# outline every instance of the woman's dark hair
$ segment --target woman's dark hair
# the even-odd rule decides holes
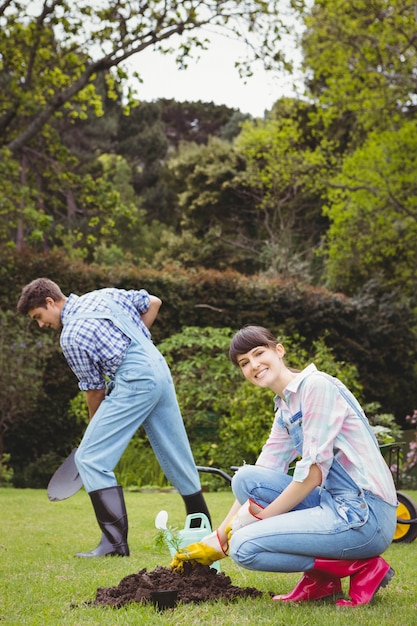
[[[277,338],[266,328],[259,326],[254,326],[250,325],[243,328],[238,331],[233,338],[229,350],[229,357],[234,365],[238,366],[237,356],[240,355],[245,354],[257,346],[265,346],[273,348],[279,343]]]

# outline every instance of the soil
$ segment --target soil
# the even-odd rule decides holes
[[[198,564],[184,563],[184,572],[180,573],[167,568],[158,566],[152,571],[148,572],[145,567],[136,574],[132,574],[122,579],[116,587],[102,588],[97,589],[95,601],[87,603],[91,606],[112,606],[116,608],[122,607],[132,602],[143,603],[151,602],[151,592],[161,590],[176,590],[178,594],[178,602],[185,603],[198,603],[215,600],[231,601],[244,597],[256,598],[265,595],[260,590],[250,587],[241,588],[232,585],[229,577],[221,572],[217,573],[215,569]]]

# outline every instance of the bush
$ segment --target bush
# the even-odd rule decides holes
[[[335,362],[344,364],[345,372],[352,366],[356,372],[363,402],[378,402],[385,414],[393,414],[401,427],[405,425],[404,416],[415,399],[417,372],[414,365],[416,351],[416,317],[409,305],[399,300],[397,294],[383,293],[375,282],[366,286],[358,297],[354,298],[294,282],[257,276],[247,277],[232,271],[221,272],[194,268],[186,271],[177,267],[167,267],[159,271],[149,268],[137,268],[131,265],[119,265],[106,268],[71,260],[60,253],[29,255],[2,248],[0,252],[0,298],[5,312],[14,312],[21,289],[28,281],[40,276],[47,276],[59,283],[65,293],[78,293],[109,286],[129,289],[143,287],[162,298],[164,304],[152,329],[154,342],[161,346],[184,329],[195,328],[192,351],[200,352],[199,338],[206,344],[211,343],[210,335],[202,338],[206,328],[214,329],[212,340],[225,348],[231,333],[248,323],[266,326],[281,336],[297,339],[297,351],[314,356],[318,348],[315,343],[320,339],[320,350],[330,350]],[[20,422],[12,424],[5,434],[5,452],[11,454],[10,466],[20,475],[28,463],[35,462],[53,448],[61,454],[76,444],[84,426],[68,412],[70,402],[78,393],[77,381],[59,351],[55,350],[41,372],[43,400],[34,402],[30,410],[25,411]],[[222,442],[219,435],[220,421],[227,416],[227,406],[232,400],[224,392],[223,386],[233,389],[235,373],[227,362],[230,382],[218,368],[227,365],[213,359],[213,352],[207,350],[202,367],[195,376],[187,364],[188,352],[184,341],[177,349],[172,345],[174,363],[184,362],[183,373],[178,372],[188,390],[183,400],[184,417],[190,436],[194,440],[194,431],[207,434],[206,441],[195,450],[197,459],[215,459]],[[211,377],[219,390],[219,403],[206,411],[199,376]],[[34,343],[40,337],[37,328],[31,330]],[[171,349],[168,342],[167,355]]]

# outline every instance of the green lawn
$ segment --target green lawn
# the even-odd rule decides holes
[[[162,614],[155,612],[152,606],[132,605],[122,609],[96,608],[85,606],[85,601],[93,600],[98,587],[115,586],[124,577],[145,567],[151,571],[158,565],[167,567],[171,561],[166,548],[158,548],[155,543],[157,532],[154,526],[155,515],[161,508],[169,511],[169,525],[182,529],[185,517],[182,500],[177,493],[125,493],[130,525],[129,538],[131,558],[78,559],[73,556],[76,551],[95,547],[100,535],[88,497],[83,490],[70,499],[59,503],[49,503],[45,491],[0,489],[1,530],[0,535],[0,623],[16,626],[83,625],[110,626],[136,624],[166,624],[209,625],[261,624],[301,626],[415,626],[417,622],[417,540],[411,544],[392,544],[385,555],[397,573],[388,587],[379,592],[371,605],[354,609],[339,609],[326,602],[297,605],[282,605],[271,601],[267,595],[261,599],[243,600],[227,605],[221,602],[179,606],[174,610]],[[239,569],[229,558],[222,561],[222,570],[230,576],[234,585],[255,587],[266,592],[285,593],[290,591],[299,578],[299,574],[275,574],[251,572]],[[229,492],[206,494],[215,525],[219,523],[233,500]],[[408,492],[416,501],[417,492]]]

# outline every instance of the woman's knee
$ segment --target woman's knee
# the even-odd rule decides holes
[[[254,481],[254,471],[257,467],[250,465],[244,465],[238,469],[232,478],[231,485],[233,493],[239,502],[244,503],[250,496],[251,491],[253,487]]]
[[[244,547],[243,547],[241,542],[231,539],[229,546],[229,555],[232,560],[238,565],[246,569],[256,569],[254,562],[257,556],[255,552],[251,550],[248,544]]]
[[[239,502],[243,503],[250,497],[263,506],[267,506],[272,501],[281,493],[292,480],[290,476],[277,471],[255,465],[243,465],[232,478],[232,490],[236,498]]]

